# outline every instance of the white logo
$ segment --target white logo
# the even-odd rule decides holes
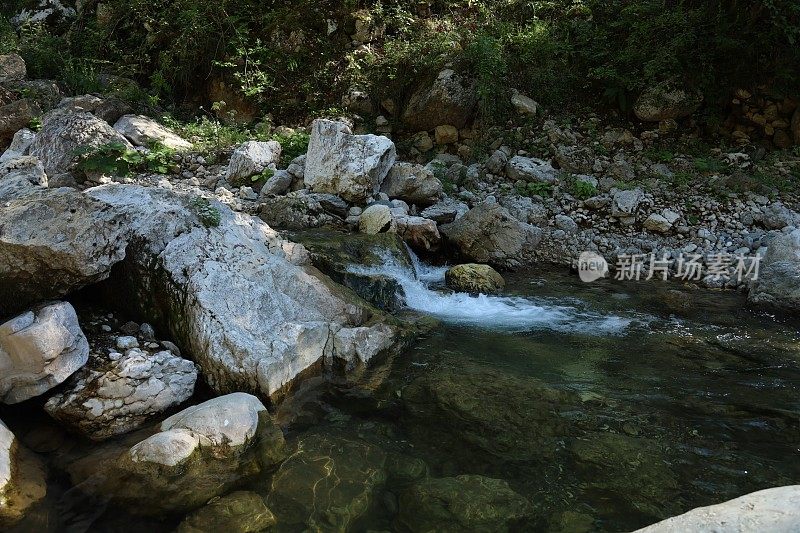
[[[579,256],[578,263],[578,270],[580,279],[584,282],[593,282],[608,275],[609,269],[608,264],[604,257],[594,252],[584,252]]]

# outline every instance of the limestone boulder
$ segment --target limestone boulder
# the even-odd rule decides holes
[[[37,157],[41,160],[48,175],[54,175],[69,172],[78,159],[77,150],[84,147],[96,147],[113,142],[120,143],[131,151],[133,147],[126,138],[116,131],[105,121],[87,112],[79,112],[75,113],[57,109],[47,114],[43,119],[42,129],[37,135],[30,148],[30,154]]]
[[[766,254],[762,258],[758,274],[758,279],[752,282],[748,298],[753,303],[767,305],[790,310],[800,310],[800,229],[795,229],[789,233],[782,233],[773,235],[768,245]]]
[[[0,81],[17,80],[24,80],[27,73],[26,64],[23,58],[17,54],[13,53],[11,54],[0,55]]]
[[[231,157],[226,173],[226,180],[232,184],[248,184],[249,179],[262,173],[267,169],[277,170],[276,164],[280,161],[282,147],[277,141],[264,142],[256,141],[247,141],[235,149]],[[288,184],[283,190],[288,189]]]
[[[30,192],[11,199],[0,212],[0,317],[19,312],[42,300],[59,298],[70,292],[107,278],[112,266],[124,258],[127,241],[125,235],[125,216],[105,204],[71,189],[44,189],[35,187]],[[5,181],[8,177],[0,179],[0,192]]]
[[[309,255],[304,247],[285,239],[260,220],[231,210],[219,203],[211,206],[219,216],[219,225],[208,228],[199,221],[191,201],[170,191],[127,185],[109,185],[87,190],[88,196],[112,206],[130,220],[130,239],[139,244],[130,248],[122,268],[126,275],[110,280],[117,298],[132,307],[131,311],[171,334],[178,345],[202,367],[204,379],[219,393],[250,389],[271,396],[308,368],[327,358],[350,360],[357,353],[339,353],[332,342],[338,332],[346,328],[372,327],[378,312],[352,293],[337,285],[311,266]],[[399,340],[400,330],[392,325],[393,335]]]
[[[157,143],[174,150],[183,151],[190,150],[193,146],[192,144],[161,124],[150,118],[142,115],[127,114],[119,118],[114,125],[114,129],[136,146],[148,147]]]
[[[71,305],[65,302],[57,302],[22,314],[0,325],[0,402],[14,404],[40,395],[61,383],[87,363],[89,352],[89,344],[79,325],[77,316]]]
[[[41,163],[37,158],[29,156],[19,156],[12,159],[0,162],[0,201],[7,202],[13,199],[22,197],[37,189],[48,187],[48,179]]]
[[[520,180],[531,182],[553,183],[557,181],[557,171],[546,161],[539,159],[520,156],[515,156],[508,161],[506,171],[509,177],[515,181]]]
[[[314,192],[321,192],[335,194],[350,202],[360,203],[379,190],[385,178],[396,160],[396,149],[393,142],[386,137],[371,135],[354,135],[346,124],[322,119],[314,120],[308,151],[305,162],[304,177],[305,185]]]
[[[137,513],[154,515],[189,511],[226,492],[243,478],[273,467],[285,458],[286,452],[283,434],[261,402],[253,396],[245,393],[235,393],[216,398],[184,410],[162,422],[159,432],[135,445],[119,457],[103,491],[113,500],[134,509]]]
[[[686,513],[638,530],[636,533],[681,533],[689,531],[700,533],[739,533],[765,531],[776,533],[788,533],[796,531],[800,520],[800,486],[794,485],[767,489],[756,492],[719,504],[694,509]]]
[[[0,164],[29,154],[30,147],[36,135],[34,132],[26,128],[22,128],[15,133],[8,148],[6,150],[0,157]]]
[[[80,433],[93,440],[102,440],[137,429],[159,414],[189,399],[193,393],[198,374],[194,364],[167,351],[153,353],[137,348],[131,348],[123,354],[116,352],[106,355],[94,354],[89,365],[80,371],[45,404],[45,410],[54,418]]]
[[[43,499],[46,495],[46,475],[44,467],[41,461],[17,441],[14,435],[2,421],[0,421],[0,527],[9,528],[21,520],[32,506]]]
[[[458,292],[490,294],[500,292],[505,285],[505,281],[501,275],[489,265],[473,264],[463,264],[452,267],[445,272],[445,281],[448,287]]]
[[[428,168],[412,163],[399,162],[394,164],[385,179],[381,187],[381,192],[385,193],[392,199],[397,198],[409,203],[421,206],[428,206],[437,202],[443,193],[443,185]]]
[[[441,125],[451,125],[460,130],[467,126],[474,114],[477,104],[476,84],[474,80],[461,75],[450,69],[446,69],[439,72],[434,79],[421,85],[412,95],[401,117],[403,122],[410,131],[430,131]]]
[[[432,252],[439,249],[441,242],[441,237],[436,222],[427,218],[405,215],[393,217],[393,226],[392,231],[396,233],[414,250],[424,252]]]
[[[28,126],[34,118],[40,116],[42,112],[41,108],[34,101],[24,98],[4,105],[0,107],[0,141],[11,139],[16,132]]]
[[[496,203],[483,203],[468,211],[465,215],[454,222],[440,227],[441,231],[447,239],[454,243],[465,257],[480,263],[485,263],[504,268],[516,268],[526,263],[541,240],[541,230],[529,224],[517,220],[504,208]]]

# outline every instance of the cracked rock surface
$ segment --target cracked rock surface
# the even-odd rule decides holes
[[[65,390],[51,397],[45,406],[46,411],[56,419],[93,440],[101,440],[132,431],[140,427],[153,417],[187,400],[193,393],[198,374],[194,363],[176,356],[166,350],[154,353],[138,348],[130,348],[123,354],[114,351],[107,355],[93,354],[91,363],[68,382]]]

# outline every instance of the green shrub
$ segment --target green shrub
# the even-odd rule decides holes
[[[196,197],[190,201],[190,207],[206,228],[207,227],[218,227],[221,222],[221,214],[217,208],[213,206],[207,198],[201,197]]]
[[[146,171],[164,174],[168,173],[172,164],[172,157],[176,151],[159,144],[154,144],[146,153],[129,149],[123,142],[113,141],[96,147],[92,146],[82,146],[75,150],[74,154],[78,157],[77,170],[84,173],[99,173],[117,176],[127,176],[136,171]]]
[[[585,181],[575,181],[573,185],[573,192],[574,196],[582,200],[590,198],[597,195],[598,191],[596,186],[589,182]]]

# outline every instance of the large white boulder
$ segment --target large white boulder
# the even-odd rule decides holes
[[[377,192],[396,159],[396,149],[394,143],[386,137],[371,135],[353,135],[347,124],[321,119],[314,121],[305,164],[304,181],[306,186],[313,191],[337,194],[349,202],[358,203],[364,202],[368,197]]]
[[[0,211],[0,317],[17,313],[42,300],[59,298],[72,291],[106,278],[112,266],[124,257],[127,244],[124,232],[124,216],[107,205],[84,195],[73,189],[44,189],[31,185],[21,192],[28,192],[9,200]],[[7,178],[0,178],[0,195],[2,190]]]
[[[8,202],[13,199],[27,195],[34,190],[48,186],[48,180],[41,163],[37,158],[30,156],[20,156],[4,161],[0,161],[0,202]]]
[[[22,128],[14,134],[10,145],[2,155],[0,155],[0,163],[4,163],[11,160],[27,155],[36,135],[34,132],[27,128]]]
[[[795,485],[768,489],[748,494],[723,503],[694,509],[686,513],[638,530],[636,533],[758,533],[762,532],[779,533],[796,533],[800,527],[800,485]]]
[[[16,439],[13,433],[0,420],[0,528],[11,527],[22,519],[31,506],[44,498],[46,494],[46,477],[43,465],[33,454],[22,446]]]
[[[150,118],[142,115],[127,114],[119,118],[114,125],[114,129],[135,145],[147,147],[153,144],[157,143],[174,150],[183,151],[190,150],[193,146],[191,143],[185,140],[169,129]]]
[[[139,245],[130,249],[125,262],[126,276],[112,280],[127,303],[135,307],[134,311],[169,330],[181,348],[200,364],[205,378],[217,392],[248,390],[272,395],[313,364],[330,357],[348,360],[356,356],[357,346],[348,347],[349,353],[340,353],[332,341],[339,332],[350,328],[369,327],[375,311],[348,291],[336,285],[310,265],[310,258],[304,247],[285,240],[261,220],[233,211],[219,203],[211,207],[219,214],[219,226],[207,228],[200,222],[188,201],[169,191],[128,185],[109,185],[87,190],[88,196],[113,206],[131,220],[129,238]]]
[[[20,315],[0,325],[0,401],[11,404],[18,403],[42,394],[65,380],[87,362],[89,351],[88,342],[79,325],[76,314],[71,305],[65,302],[58,302]]]
[[[204,504],[209,500],[226,492],[242,478],[273,467],[285,457],[286,453],[283,435],[264,405],[254,396],[243,393],[225,395],[186,409],[167,419],[161,424],[159,432],[133,446],[118,459],[106,495],[144,514],[159,514],[163,512],[185,512]]]
[[[56,419],[93,440],[102,440],[135,430],[157,415],[187,400],[192,396],[198,375],[196,366],[190,361],[178,357],[167,351],[152,353],[139,348],[131,348],[123,354],[114,353],[110,356],[93,355],[91,362],[68,381],[65,388],[53,395],[45,405],[45,410]]]
[[[78,159],[77,150],[84,147],[96,147],[113,142],[120,143],[127,148],[132,150],[133,146],[119,133],[106,122],[87,112],[79,112],[75,113],[57,109],[44,116],[42,127],[30,147],[30,155],[36,156],[41,160],[48,175],[60,174],[70,171]]]
[[[247,184],[246,180],[261,173],[268,168],[276,169],[276,165],[280,160],[282,148],[277,141],[262,142],[258,141],[247,141],[235,149],[231,157],[226,174],[227,181],[233,184]]]

